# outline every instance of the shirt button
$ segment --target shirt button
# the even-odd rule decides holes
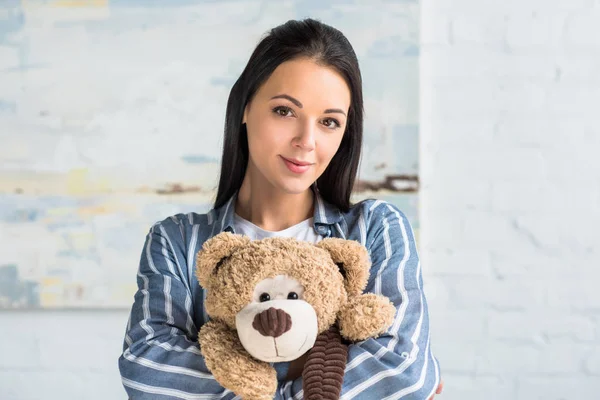
[[[404,352],[400,355],[404,358],[408,358],[410,357],[409,353],[405,352]]]
[[[321,227],[318,227],[317,232],[321,234],[325,234],[327,232],[327,228],[323,226],[319,226]]]

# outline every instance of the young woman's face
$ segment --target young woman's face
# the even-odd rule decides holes
[[[331,68],[317,65],[314,61],[306,59],[298,59],[280,64],[268,79],[259,89],[252,100],[245,109],[243,120],[246,124],[248,136],[249,156],[248,171],[251,175],[252,182],[261,180],[260,186],[266,183],[287,193],[301,193],[310,187],[324,171],[339,148],[346,126],[351,94],[348,86],[340,74]]]

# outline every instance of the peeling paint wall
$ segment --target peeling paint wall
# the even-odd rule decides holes
[[[410,1],[359,3],[348,1],[204,1],[182,0],[160,1],[112,0],[13,0],[0,2],[0,227],[0,308],[129,307],[135,287],[135,274],[145,234],[153,223],[177,212],[207,212],[215,192],[227,94],[258,41],[267,30],[287,20],[311,16],[336,26],[348,36],[360,59],[364,83],[366,116],[364,152],[354,200],[375,196],[395,203],[407,214],[418,232],[418,2]]]

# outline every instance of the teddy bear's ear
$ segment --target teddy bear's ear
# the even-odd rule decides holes
[[[367,249],[357,241],[334,238],[326,238],[315,245],[327,251],[328,251],[333,261],[340,268],[340,272],[344,278],[345,288],[349,296],[356,296],[362,294],[367,284],[370,266],[370,262]]]
[[[207,287],[211,274],[213,274],[224,259],[232,255],[237,250],[247,245],[251,241],[248,237],[228,232],[222,232],[206,241],[197,255],[196,260],[196,275],[201,286]]]

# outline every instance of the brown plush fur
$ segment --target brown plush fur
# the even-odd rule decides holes
[[[304,286],[304,300],[312,305],[316,312],[318,323],[318,333],[323,333],[338,321],[341,335],[351,340],[361,340],[381,334],[391,325],[396,311],[392,303],[386,298],[372,294],[362,295],[368,280],[370,263],[367,251],[359,242],[328,237],[316,245],[291,238],[269,238],[258,241],[251,241],[245,237],[224,232],[208,240],[198,254],[196,275],[201,286],[207,290],[206,305],[207,312],[213,321],[202,327],[200,337],[201,350],[205,356],[208,367],[219,382],[228,382],[227,387],[245,398],[260,399],[260,393],[274,393],[277,383],[274,370],[268,364],[254,360],[243,348],[236,338],[235,316],[246,306],[251,303],[255,286],[262,280],[284,274],[294,278]]]
[[[383,333],[393,322],[396,310],[392,303],[387,298],[370,293],[352,298],[344,305],[340,311],[339,318],[339,325],[342,336],[352,341],[360,341],[372,337],[376,337]]]
[[[273,395],[265,395],[265,393],[275,393],[277,386],[277,379],[275,370],[266,363],[253,359],[242,346],[235,332],[219,321],[210,321],[201,327],[200,344],[208,368],[219,382],[228,382],[228,388],[237,394],[244,394],[244,399],[271,400]],[[222,365],[236,366],[234,368],[223,368]],[[220,343],[220,346],[211,346],[210,343]]]

